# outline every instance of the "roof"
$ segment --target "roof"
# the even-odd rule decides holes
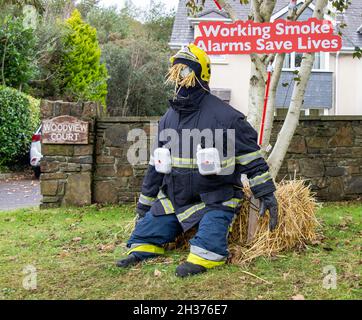
[[[189,21],[188,10],[186,6],[187,0],[179,0],[178,8],[176,14],[173,30],[171,37],[170,44],[187,44],[194,41],[194,32],[192,23]],[[196,18],[211,19],[226,19],[229,15],[223,10],[218,10],[213,0],[206,0],[203,11],[197,14]],[[250,9],[250,4],[246,5],[241,5],[239,1],[232,0],[231,3],[238,16],[242,20],[247,20]],[[279,11],[289,3],[289,0],[282,0],[277,2],[275,12]]]
[[[352,0],[351,4],[344,14],[340,16],[338,20],[342,21],[342,22],[346,23],[346,27],[342,29],[343,37],[343,48],[353,48],[357,46],[362,48],[362,0]],[[360,30],[360,32],[357,31]]]
[[[345,13],[341,17],[347,25],[343,30],[343,48],[353,48],[356,46],[362,47],[362,0],[351,0],[352,3]],[[194,38],[194,31],[192,22],[187,13],[186,0],[179,0],[179,2],[172,33],[170,43],[171,47],[175,47],[193,42]],[[213,0],[207,0],[203,10],[195,18],[204,19],[202,20],[211,19],[209,20],[228,19],[228,14],[223,10],[219,12]],[[239,0],[231,0],[231,3],[240,20],[247,20],[250,9],[250,4],[241,6]],[[288,5],[290,1],[288,0],[278,0],[274,12],[277,13]]]

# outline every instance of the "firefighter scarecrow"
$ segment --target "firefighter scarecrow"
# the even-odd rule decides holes
[[[176,237],[193,227],[197,226],[197,233],[190,241],[190,252],[186,261],[176,268],[176,276],[183,277],[204,272],[208,269],[225,264],[228,257],[228,233],[243,196],[241,176],[247,175],[253,195],[260,200],[260,215],[263,216],[268,210],[270,231],[276,227],[278,220],[277,202],[274,194],[275,186],[257,142],[257,133],[246,120],[244,115],[210,93],[209,84],[211,72],[210,67],[210,60],[206,53],[191,43],[170,59],[172,65],[166,80],[175,84],[175,95],[169,102],[170,107],[159,123],[157,140],[143,184],[137,208],[138,221],[127,245],[129,249],[127,257],[118,261],[116,266],[124,268],[138,263],[143,260],[159,256],[164,253],[164,245],[174,241]],[[201,132],[199,140],[191,133]]]

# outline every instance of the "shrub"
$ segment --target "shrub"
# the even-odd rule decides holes
[[[39,53],[37,60],[38,74],[36,79],[32,79],[31,83],[32,87],[29,93],[34,96],[51,100],[59,100],[64,99],[64,82],[61,63],[65,53],[64,43],[63,39],[67,36],[67,30],[62,22],[62,21],[44,16],[39,18],[39,23],[36,30],[37,42],[35,50]]]
[[[108,8],[96,7],[91,9],[86,18],[87,22],[93,27],[96,28],[99,42],[103,44],[108,42],[110,38],[116,37],[119,39],[125,39],[129,32],[129,19],[126,15],[122,13],[118,13],[114,8]]]
[[[163,44],[155,41],[139,38],[113,43],[109,43],[104,46],[104,57],[109,68],[110,79],[108,85],[107,108],[110,114],[116,116],[152,116],[161,115],[167,110],[168,104],[168,100],[172,95],[172,90],[165,85],[165,76],[168,70],[170,53],[168,50],[164,50]]]
[[[29,146],[34,128],[34,126],[38,124],[36,117],[31,111],[36,109],[37,102],[33,100],[32,105],[30,102],[28,96],[14,89],[0,86],[0,166],[8,164],[13,161],[22,156],[28,152]]]
[[[65,47],[66,51],[63,62],[63,68],[64,80],[66,91],[69,95],[69,98],[75,99],[88,100],[99,102],[105,106],[105,102],[107,94],[107,84],[108,74],[105,64],[100,63],[101,52],[97,38],[96,29],[83,21],[78,10],[74,10],[71,16],[66,22],[69,32],[65,39]]]
[[[9,16],[7,16],[0,26],[0,54],[1,60],[0,65],[1,73],[0,80],[1,78],[0,84],[20,89],[26,89],[28,82],[32,79],[36,72],[36,66],[34,62],[34,54],[35,38],[33,30],[24,28],[22,19]]]
[[[27,96],[27,97],[29,101],[29,107],[30,115],[29,117],[30,125],[32,132],[35,132],[38,128],[40,124],[40,102],[42,101],[31,96]]]

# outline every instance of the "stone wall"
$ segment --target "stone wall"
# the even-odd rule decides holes
[[[56,117],[65,115],[72,116],[78,119],[89,122],[89,143],[85,145],[42,144],[41,177],[40,176],[41,193],[43,196],[41,207],[46,208],[73,205],[79,206],[92,204],[92,184],[94,168],[95,119],[101,115],[101,108],[97,104],[91,103],[73,103],[58,101],[42,101],[41,110],[41,119],[51,119]]]
[[[303,117],[293,139],[287,155],[280,172],[278,180],[296,177],[306,179],[316,193],[319,200],[326,201],[359,199],[362,195],[362,117],[337,117]],[[97,151],[94,187],[94,201],[100,203],[106,202],[111,203],[134,202],[139,192],[145,170],[148,165],[132,167],[127,160],[127,150],[131,143],[127,142],[127,135],[130,129],[137,128],[145,129],[149,133],[150,121],[156,121],[157,118],[148,119],[142,118],[109,118],[98,121],[97,130]],[[272,141],[274,143],[283,122],[283,118],[276,118]]]
[[[129,147],[134,143],[127,141],[128,132],[133,129],[142,129],[146,134],[145,141],[149,146],[150,140],[151,124],[157,124],[159,117],[151,118],[145,118],[133,117],[123,118],[113,117],[111,118],[100,119],[97,123],[97,135],[96,150],[95,154],[96,168],[94,175],[93,200],[97,203],[115,203],[132,202],[136,201],[147,165],[147,164],[132,166],[127,159],[127,154]]]
[[[133,143],[126,140],[131,129],[143,129],[146,133],[142,140],[150,146],[150,137],[155,124],[159,118],[141,118],[137,117],[123,118],[100,118],[100,109],[97,105],[90,103],[81,104],[43,101],[41,110],[42,118],[47,119],[63,115],[70,115],[90,122],[89,145],[42,145],[42,150],[44,157],[41,163],[41,190],[43,197],[42,207],[54,207],[62,205],[86,205],[92,203],[98,203],[119,204],[127,202],[135,202],[138,196],[145,171],[147,167],[147,161],[142,165],[132,166],[127,159],[127,152]],[[277,180],[296,177],[306,179],[316,193],[318,199],[324,201],[362,199],[362,117],[325,117],[302,117]],[[276,118],[272,140],[273,144],[283,122],[283,118]]]
[[[327,116],[323,117],[308,117],[302,118],[293,139],[287,155],[279,174],[279,180],[283,178],[291,179],[295,176],[308,180],[316,194],[319,200],[328,201],[350,200],[362,198],[362,117],[334,116]],[[272,145],[275,141],[283,122],[280,118],[275,121]]]

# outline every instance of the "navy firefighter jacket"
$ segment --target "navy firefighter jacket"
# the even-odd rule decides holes
[[[156,172],[152,156],[143,184],[137,207],[138,214],[150,211],[155,216],[175,213],[185,232],[198,223],[204,214],[211,210],[220,209],[236,213],[243,195],[241,187],[241,174],[247,175],[252,192],[256,198],[275,191],[275,187],[267,165],[257,143],[257,133],[246,120],[243,114],[218,98],[202,89],[201,88],[187,98],[179,98],[170,101],[170,107],[160,121],[156,147],[168,147],[171,153],[172,167],[171,173],[165,174]],[[203,148],[217,148],[221,159],[221,173],[212,175],[200,175],[196,161],[197,143]],[[198,140],[191,135],[186,135],[196,129],[203,134],[205,129],[213,134],[213,143],[202,138]],[[169,134],[170,131],[178,133],[178,138],[172,137],[176,134]],[[227,132],[231,132],[230,137]]]

